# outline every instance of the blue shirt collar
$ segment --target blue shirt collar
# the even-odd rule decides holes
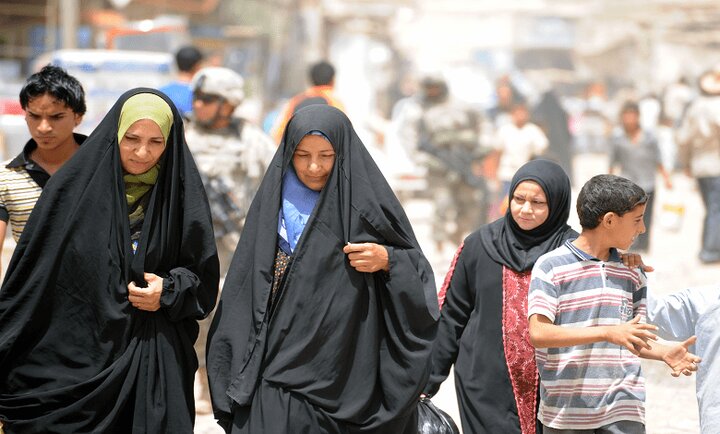
[[[569,239],[565,241],[565,245],[579,260],[584,261],[594,261],[603,262],[598,258],[593,256],[583,251],[577,247],[572,243],[576,239]],[[621,257],[617,249],[613,248],[610,248],[610,253],[609,258],[607,262],[621,262]]]

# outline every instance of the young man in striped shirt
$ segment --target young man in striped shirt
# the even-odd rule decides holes
[[[646,312],[646,279],[642,270],[627,268],[621,261],[617,249],[627,250],[638,235],[645,231],[643,220],[647,197],[642,189],[627,179],[612,175],[597,175],[586,183],[578,196],[577,207],[582,231],[578,238],[539,258],[532,271],[528,308],[530,339],[536,350],[541,399],[538,417],[546,434],[614,433],[631,434],[645,433],[644,414],[645,387],[639,357],[664,361],[672,368],[672,375],[691,375],[700,359],[686,350],[694,341],[694,337],[677,346],[667,347],[656,343],[655,326],[644,323]]]
[[[0,166],[0,254],[2,249],[8,224],[11,223],[13,239],[17,242],[44,186],[49,179],[75,152],[86,137],[73,131],[81,121],[86,111],[85,94],[80,82],[58,66],[48,65],[28,78],[20,93],[20,103],[26,114],[25,118],[31,137],[20,154]]]

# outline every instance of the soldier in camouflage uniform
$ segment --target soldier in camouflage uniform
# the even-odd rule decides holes
[[[478,111],[451,99],[445,81],[439,78],[429,77],[421,82],[420,99],[421,116],[417,122],[418,140],[418,149],[423,156],[427,172],[428,191],[435,206],[435,214],[433,222],[433,236],[438,251],[443,252],[444,243],[449,241],[454,248],[461,243],[464,237],[485,222],[486,181],[482,176],[482,160],[490,150],[488,137],[491,129]]]
[[[209,67],[200,70],[194,77],[191,85],[193,89],[193,115],[185,130],[186,138],[202,176],[211,206],[221,268],[221,275],[225,274],[242,230],[245,215],[276,148],[271,138],[255,125],[233,114],[244,98],[244,82],[241,76],[230,69],[217,67]]]
[[[192,153],[201,174],[210,205],[220,264],[221,277],[225,276],[241,233],[247,211],[275,151],[276,147],[272,139],[259,128],[248,121],[232,114],[244,99],[244,81],[240,75],[229,69],[218,67],[207,67],[197,72],[191,83],[193,94],[193,114],[185,130],[186,141]],[[200,332],[195,347],[198,354],[199,368],[196,378],[196,406],[199,413],[211,412],[205,365],[205,345],[211,317],[200,322]]]

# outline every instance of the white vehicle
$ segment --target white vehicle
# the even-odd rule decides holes
[[[53,64],[61,67],[80,81],[86,93],[87,112],[77,132],[88,133],[99,123],[121,94],[130,89],[138,87],[158,88],[171,80],[174,72],[174,59],[172,53],[140,51],[88,49],[65,49],[42,54],[34,63],[34,70],[37,71],[47,64]]]

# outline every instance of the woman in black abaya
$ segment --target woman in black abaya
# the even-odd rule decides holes
[[[448,375],[450,368],[454,363],[455,384],[464,432],[478,434],[525,434],[536,433],[538,377],[533,348],[528,341],[527,301],[531,270],[538,257],[560,246],[565,240],[578,236],[566,223],[570,211],[571,189],[568,177],[560,166],[547,160],[534,160],[521,167],[511,182],[508,211],[504,217],[482,227],[467,237],[456,254],[440,294],[445,297],[437,337],[432,352],[433,370],[424,393],[434,395]]]
[[[123,95],[70,161],[52,177],[36,205],[12,259],[0,295],[0,417],[7,433],[55,432],[60,433],[191,433],[194,419],[193,378],[197,365],[193,345],[198,331],[197,320],[206,316],[214,306],[218,281],[218,264],[208,203],[196,168],[184,140],[181,117],[166,96],[152,89],[135,89]]]
[[[432,271],[420,248],[402,208],[343,112],[326,105],[313,105],[298,111],[288,123],[282,142],[248,212],[245,228],[227,277],[209,337],[208,368],[214,410],[220,424],[230,433],[390,433],[417,432],[415,412],[417,399],[429,373],[430,346],[435,336],[438,308]]]

